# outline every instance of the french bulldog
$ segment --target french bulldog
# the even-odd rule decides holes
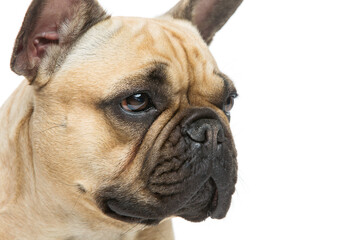
[[[243,0],[183,0],[162,16],[151,19],[128,17],[112,17],[106,13],[96,0],[33,0],[28,10],[16,40],[11,61],[11,70],[26,78],[0,109],[0,240],[45,239],[59,239],[63,240],[94,239],[109,240],[174,239],[171,218],[180,217],[197,223],[209,217],[217,219],[224,218],[229,208],[237,179],[236,151],[229,125],[231,108],[237,94],[233,83],[218,67],[208,48],[215,34],[233,14]]]

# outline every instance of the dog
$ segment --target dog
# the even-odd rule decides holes
[[[66,240],[89,239],[120,239],[129,240],[174,239],[171,220],[174,216],[198,223],[209,217],[217,219],[224,218],[229,208],[237,179],[236,151],[229,125],[231,109],[237,94],[233,83],[218,67],[208,48],[215,34],[235,12],[243,0],[183,0],[162,16],[152,19],[129,17],[110,17],[96,0],[33,0],[27,12],[16,40],[11,61],[11,70],[26,78],[0,109],[0,239],[57,239]]]

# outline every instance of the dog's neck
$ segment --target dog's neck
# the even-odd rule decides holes
[[[31,140],[32,118],[34,110],[34,88],[25,80],[10,97],[0,109],[0,226],[0,239],[68,239],[70,230],[68,225],[76,224],[76,216],[71,216],[71,211],[62,210],[63,204],[52,187],[48,185],[44,175],[33,157],[33,146]],[[12,233],[12,229],[22,229],[22,232],[16,231],[16,235]]]
[[[33,175],[34,169],[31,159],[31,146],[28,134],[29,127],[29,123],[33,110],[33,93],[31,87],[28,86],[27,81],[24,81],[10,97],[0,109],[0,197],[0,221],[3,227],[0,231],[0,237],[3,230],[9,228],[16,222],[7,218],[6,215],[17,216],[16,212],[20,213],[25,198],[29,198],[33,191],[35,184],[35,179]],[[24,191],[24,189],[30,189],[30,191]]]
[[[36,236],[40,230],[30,222],[41,218],[45,208],[41,198],[44,185],[40,184],[41,188],[39,190],[39,182],[43,182],[36,172],[36,168],[33,159],[31,139],[29,134],[31,126],[30,124],[34,108],[34,95],[33,88],[29,86],[27,81],[23,81],[20,85],[0,109],[0,207],[0,222],[2,226],[0,230],[0,238],[3,239],[22,238],[22,236],[12,236],[11,231],[22,227],[24,234]],[[23,222],[18,220],[23,218]],[[7,237],[3,238],[2,234]]]
[[[33,110],[32,105],[33,99],[32,89],[28,86],[27,81],[24,81],[5,103],[0,110],[0,191],[0,211],[3,211],[6,206],[17,200],[17,198],[21,195],[23,183],[33,185],[33,178],[29,178],[29,172],[24,172],[22,167],[32,168],[29,164],[29,159],[22,159],[27,156],[32,156],[27,154],[30,150],[31,152],[27,131],[29,127],[29,123]],[[23,142],[23,144],[18,144],[19,142]]]

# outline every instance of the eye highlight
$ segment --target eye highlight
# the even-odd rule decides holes
[[[154,106],[153,105],[149,96],[145,93],[137,93],[122,100],[121,102],[121,106],[125,111],[130,112],[142,112],[147,110]]]

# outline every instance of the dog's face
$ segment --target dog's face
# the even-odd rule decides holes
[[[38,173],[46,180],[46,186],[54,192],[64,208],[70,207],[82,217],[117,225],[125,222],[149,224],[155,224],[168,217],[179,216],[191,221],[201,221],[208,217],[223,218],[228,210],[235,187],[237,172],[236,153],[229,126],[230,112],[236,92],[233,83],[218,68],[207,46],[218,27],[209,34],[199,29],[201,34],[189,21],[173,19],[186,13],[183,6],[188,6],[189,1],[182,2],[166,16],[156,19],[109,17],[104,14],[96,2],[91,4],[91,20],[75,15],[83,10],[82,1],[64,1],[54,6],[64,12],[58,16],[66,16],[65,27],[60,25],[62,17],[55,20],[59,30],[46,29],[34,32],[19,34],[12,62],[13,70],[26,76],[34,87],[34,111],[31,121],[30,133],[32,137],[33,155]],[[47,4],[39,8],[46,14]],[[241,1],[229,1],[238,6]],[[52,0],[48,5],[60,1]]]

